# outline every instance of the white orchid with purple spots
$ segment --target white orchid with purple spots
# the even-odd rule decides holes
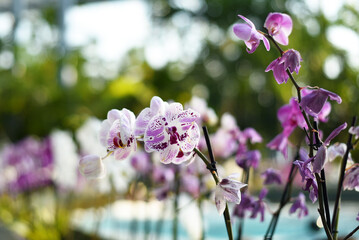
[[[108,152],[113,152],[115,159],[120,160],[126,159],[131,153],[131,152],[136,151],[137,145],[134,133],[135,121],[135,114],[127,109],[123,108],[121,111],[116,109],[111,110],[108,112],[107,119],[103,121],[101,126],[100,133],[100,141],[102,145],[106,147]]]
[[[230,175],[228,177],[221,180],[216,187],[215,192],[215,203],[219,214],[222,215],[224,211],[226,206],[226,202],[232,202],[238,205],[241,201],[241,193],[240,189],[248,185],[241,182],[235,179],[239,177],[239,173],[235,173]]]
[[[166,106],[165,114],[158,114],[149,121],[144,133],[144,144],[146,152],[152,152],[156,151],[160,153],[161,158],[161,162],[168,164],[171,163],[179,164],[193,157],[193,150],[198,144],[200,136],[199,129],[196,121],[200,116],[199,114],[191,109],[183,110],[183,106],[179,103],[171,103]]]

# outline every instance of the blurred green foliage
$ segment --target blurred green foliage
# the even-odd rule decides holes
[[[103,119],[109,109],[126,107],[138,114],[141,109],[147,106],[152,96],[157,95],[166,100],[172,99],[184,103],[190,100],[193,93],[208,97],[208,103],[220,115],[227,111],[236,116],[240,128],[253,127],[262,134],[266,142],[270,141],[281,129],[276,117],[277,108],[288,102],[290,97],[295,95],[291,84],[277,85],[271,72],[263,73],[266,66],[279,55],[274,48],[267,53],[262,45],[252,54],[247,54],[244,43],[231,38],[231,26],[238,21],[237,13],[252,19],[259,30],[264,30],[262,25],[269,12],[286,12],[292,16],[294,28],[290,38],[289,48],[294,48],[301,53],[303,60],[299,76],[295,75],[301,86],[319,86],[339,94],[344,102],[340,105],[333,103],[329,122],[323,129],[328,131],[344,121],[350,122],[353,115],[358,115],[358,69],[350,68],[345,51],[335,48],[327,39],[328,28],[334,25],[344,25],[358,32],[358,25],[351,25],[344,21],[346,13],[351,12],[355,23],[359,22],[359,16],[353,7],[345,5],[340,11],[337,21],[328,21],[322,12],[312,13],[303,1],[266,1],[262,0],[224,1],[207,0],[202,2],[204,9],[194,12],[183,8],[175,1],[153,0],[149,2],[153,22],[159,26],[168,22],[179,12],[189,14],[191,21],[200,19],[210,25],[212,29],[219,29],[223,41],[213,42],[208,38],[203,43],[202,51],[192,65],[185,68],[181,67],[181,63],[171,62],[161,69],[153,69],[143,56],[144,48],[132,50],[128,53],[125,66],[118,72],[117,77],[109,79],[98,77],[90,77],[85,73],[84,68],[88,61],[80,49],[69,49],[63,58],[59,57],[57,45],[51,46],[35,55],[28,53],[25,46],[17,45],[7,39],[1,39],[1,51],[10,50],[14,52],[15,60],[12,69],[0,70],[0,138],[15,141],[29,135],[46,136],[53,128],[76,130],[88,116],[94,116]],[[330,54],[339,57],[343,69],[336,78],[329,80],[323,71],[325,60]],[[77,80],[74,85],[67,86],[59,83],[59,66],[74,68]],[[48,24],[56,28],[56,6],[41,10],[41,15]],[[304,22],[308,15],[319,29],[315,34]],[[98,59],[100,67],[106,64]]]

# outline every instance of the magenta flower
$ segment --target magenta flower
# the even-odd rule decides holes
[[[347,127],[347,125],[348,124],[344,123],[334,130],[333,131],[326,139],[318,150],[316,156],[315,156],[312,164],[313,166],[313,172],[320,173],[320,172],[324,167],[325,163],[328,161],[327,156],[327,145],[329,145],[331,140],[338,135],[341,131]]]
[[[270,45],[268,39],[261,33],[257,31],[253,23],[248,19],[241,15],[237,15],[244,20],[247,24],[235,24],[233,28],[233,30],[236,36],[240,39],[244,41],[247,47],[247,51],[248,53],[252,53],[256,50],[259,45],[261,40],[262,40],[268,52],[270,49]]]
[[[266,205],[264,201],[263,201],[268,192],[269,191],[265,188],[263,188],[260,193],[257,201],[254,201],[253,204],[252,214],[251,214],[250,218],[256,218],[259,213],[260,215],[260,221],[262,222],[264,221],[265,207]]]
[[[288,45],[288,37],[290,34],[292,30],[292,20],[290,16],[286,14],[280,13],[275,13],[269,13],[265,21],[264,26],[268,31],[269,35],[270,35],[279,43],[283,45]]]
[[[289,130],[294,130],[297,126],[302,129],[307,127],[307,125],[304,118],[302,114],[298,103],[296,99],[295,98],[291,98],[290,103],[281,107],[277,112],[277,116],[281,124],[284,129],[287,129],[287,132],[293,132]]]
[[[226,204],[227,200],[228,202],[232,202],[238,204],[240,204],[241,200],[241,194],[240,189],[248,185],[243,183],[242,183],[234,178],[237,178],[239,174],[232,174],[226,178],[222,179],[216,187],[215,192],[215,203],[219,214],[222,215],[225,209]]]
[[[258,143],[262,142],[262,138],[261,136],[255,129],[251,128],[247,128],[243,130],[241,134],[242,137],[241,138],[245,140],[245,141],[250,140],[251,144]]]
[[[195,121],[200,117],[199,114],[191,109],[183,110],[182,104],[176,103],[172,103],[167,106],[164,115],[156,115],[149,121],[144,134],[144,140],[145,150],[148,152],[158,151],[161,157],[161,162],[168,164],[172,162],[178,164],[188,160],[193,157],[193,150],[198,144],[200,136],[198,126]]]
[[[301,56],[299,52],[293,49],[288,49],[290,50],[285,51],[283,55],[280,57],[271,62],[266,69],[265,72],[272,70],[273,72],[274,77],[278,84],[287,83],[288,78],[289,80],[289,76],[286,70],[288,69],[292,74],[294,71],[298,74],[301,66],[300,63],[302,60]]]
[[[293,162],[298,168],[300,173],[302,177],[302,182],[305,181],[305,186],[302,190],[309,191],[309,197],[313,203],[317,200],[318,194],[318,187],[315,176],[312,169],[311,168],[311,161],[312,161],[314,157],[308,159],[308,155],[304,149],[300,149],[300,160],[297,160]]]
[[[249,195],[246,193],[245,193],[241,195],[241,200],[240,204],[236,205],[233,212],[233,215],[238,217],[240,218],[244,218],[247,211],[248,212],[252,212],[253,208],[254,198]]]
[[[108,111],[107,119],[102,122],[100,132],[100,141],[102,145],[106,147],[108,151],[113,152],[115,159],[120,160],[127,158],[131,152],[136,151],[137,145],[134,133],[135,119],[135,115],[130,111],[124,108],[120,111],[115,109]]]
[[[236,155],[236,162],[241,168],[246,169],[251,168],[249,167],[257,168],[259,164],[261,157],[261,153],[257,150],[253,150],[251,151],[247,151],[244,153],[240,153]]]
[[[278,170],[270,168],[268,168],[268,169],[261,174],[261,175],[264,179],[264,183],[265,185],[274,184],[279,184],[279,186],[282,182],[281,175],[280,177],[280,172]]]
[[[327,99],[334,100],[339,104],[343,101],[342,100],[339,95],[336,94],[327,90],[320,88],[315,90],[314,90],[310,93],[302,98],[300,105],[304,110],[305,112],[314,117],[318,118],[318,117],[324,106],[327,101]]]
[[[308,214],[308,209],[305,203],[305,195],[303,193],[299,193],[298,197],[296,199],[290,209],[289,212],[291,214],[299,210],[298,213],[298,218],[301,218],[303,216],[307,216]]]
[[[351,190],[356,189],[354,190],[359,191],[359,164],[357,163],[353,165],[346,171],[344,180],[343,185],[344,190]]]
[[[267,147],[273,150],[276,150],[281,152],[286,159],[288,155],[288,142],[289,142],[288,138],[290,134],[289,134],[285,131],[283,131],[283,132],[277,135],[272,141],[267,144]]]
[[[143,151],[140,151],[138,152],[132,156],[130,161],[133,168],[138,172],[142,174],[146,174],[152,171],[152,163],[149,154]]]

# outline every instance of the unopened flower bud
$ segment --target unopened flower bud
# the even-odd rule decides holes
[[[82,157],[79,162],[79,170],[83,176],[84,176],[88,179],[96,179],[101,178],[105,176],[105,169],[102,160],[99,156],[95,155],[87,155],[83,157]]]

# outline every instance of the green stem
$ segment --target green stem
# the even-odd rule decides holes
[[[233,235],[231,225],[231,221],[229,212],[227,203],[226,205],[224,215],[225,223],[229,240],[233,240]],[[211,163],[198,148],[194,148],[194,152],[201,158],[206,165],[208,169],[212,169],[212,167]],[[217,185],[218,185],[220,181],[216,171],[212,170],[210,170],[210,172],[216,184]]]
[[[172,229],[172,235],[174,240],[177,240],[178,236],[178,199],[180,191],[180,183],[179,168],[176,168],[175,179],[175,196],[173,208],[174,214],[173,224]]]

